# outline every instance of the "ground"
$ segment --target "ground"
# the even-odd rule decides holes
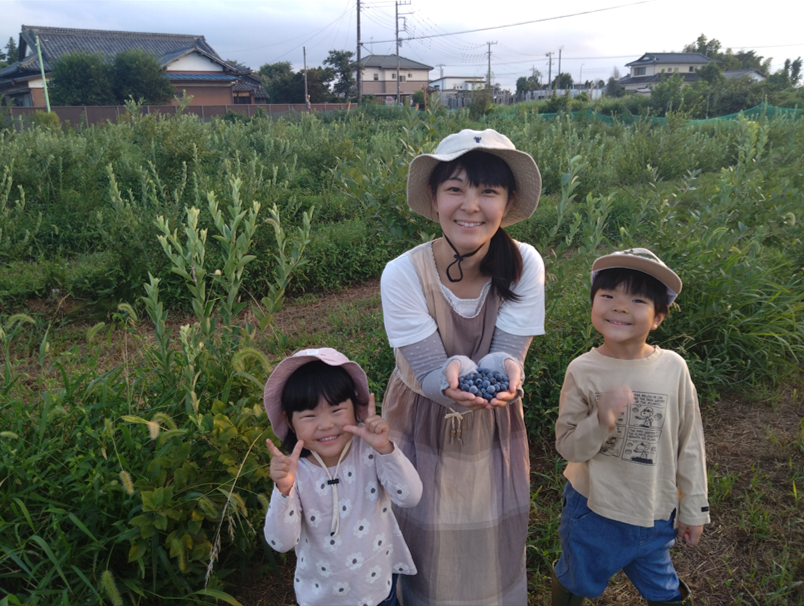
[[[760,387],[750,394],[722,394],[717,401],[702,403],[710,484],[711,519],[697,548],[680,544],[672,551],[675,567],[691,588],[698,606],[771,606],[804,603],[804,495],[798,495],[798,488],[804,488],[804,396],[802,389],[790,385],[779,387]],[[557,557],[555,532],[560,511],[561,462],[554,448],[551,434],[531,441],[533,507],[529,545],[530,606],[551,604],[547,563]],[[265,562],[255,566],[232,593],[245,606],[289,606],[295,604],[291,580],[295,562],[292,554],[280,556],[278,573],[270,571]],[[373,282],[339,294],[290,304],[277,316],[277,324],[285,333],[318,327],[329,309],[378,297],[378,284]],[[622,574],[614,578],[602,596],[590,602],[596,606],[645,604]]]

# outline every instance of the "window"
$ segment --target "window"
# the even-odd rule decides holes
[[[634,75],[637,76],[641,75],[645,75],[646,71],[646,67],[636,67],[635,70]]]
[[[394,72],[392,72],[392,79],[394,79],[395,81],[396,77],[396,73]]]
[[[399,80],[400,82],[404,82],[406,81],[406,77],[404,75],[400,75]]]
[[[692,66],[689,67],[689,72],[694,72],[694,67]]]
[[[412,73],[408,73],[407,76],[408,78],[412,78]]]
[[[378,81],[379,79],[379,75],[378,73],[374,73],[373,75],[373,79],[374,81]]]

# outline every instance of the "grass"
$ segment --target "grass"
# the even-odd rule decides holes
[[[137,604],[174,599],[198,603],[235,599],[223,591],[242,586],[241,578],[292,564],[261,546],[258,530],[271,486],[263,440],[273,438],[260,399],[270,365],[296,349],[312,345],[336,347],[363,365],[379,397],[394,365],[384,332],[376,275],[385,258],[416,240],[420,226],[400,204],[405,174],[396,127],[407,129],[403,155],[431,148],[442,129],[451,128],[468,117],[408,114],[386,129],[359,116],[327,125],[313,121],[243,125],[143,122],[87,137],[141,138],[152,159],[172,165],[172,181],[154,164],[120,162],[113,171],[99,164],[116,216],[140,223],[133,231],[125,221],[103,223],[104,240],[121,260],[135,253],[155,264],[143,290],[134,270],[119,275],[137,285],[128,305],[109,297],[89,306],[43,281],[43,294],[0,311],[4,382],[0,390],[0,583],[10,604],[72,604],[122,600]],[[784,118],[689,129],[677,121],[658,131],[645,124],[610,127],[496,117],[479,126],[498,126],[539,158],[549,192],[535,216],[511,229],[512,235],[543,250],[548,272],[546,337],[535,340],[526,363],[526,422],[533,446],[533,513],[528,552],[533,604],[545,599],[549,564],[556,555],[562,467],[551,445],[558,394],[568,362],[598,342],[588,323],[588,269],[595,255],[632,246],[648,246],[682,274],[686,284],[679,302],[653,341],[686,357],[700,394],[709,444],[714,520],[703,546],[675,550],[677,565],[705,604],[797,602],[801,578],[801,499],[804,435],[801,423],[801,360],[804,356],[804,234],[800,212],[804,182],[799,165],[803,124]],[[290,182],[329,183],[316,202],[328,201],[320,216],[339,217],[340,227],[319,230]],[[161,154],[158,142],[195,131],[209,146],[183,151],[188,168]],[[334,149],[348,149],[355,128],[377,145],[354,151],[332,173],[311,175],[311,166],[326,166]],[[0,244],[2,255],[22,254],[32,240],[12,221]],[[326,296],[324,288],[305,293],[303,275],[344,287],[354,266],[361,286]],[[619,577],[598,604],[635,603],[630,585]],[[39,145],[73,147],[78,141],[53,135],[36,140]],[[218,167],[224,179],[207,191],[206,162]],[[276,160],[276,170],[263,169],[253,144]],[[243,149],[243,156],[211,158],[212,149]],[[270,591],[286,592],[282,575],[269,575]],[[298,299],[278,314],[288,286]],[[78,235],[59,228],[62,250]],[[140,208],[162,216],[155,231]],[[21,213],[5,188],[5,212]],[[256,605],[270,594],[251,594],[240,601]],[[313,159],[312,150],[322,137],[331,143]],[[312,152],[307,162],[298,162],[294,150]],[[63,266],[54,260],[49,271],[55,276]],[[607,145],[622,156],[600,155]],[[269,208],[269,227],[259,212]],[[78,272],[90,276],[91,261]]]

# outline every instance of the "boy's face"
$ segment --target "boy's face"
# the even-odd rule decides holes
[[[649,332],[657,328],[664,318],[664,314],[657,314],[652,301],[648,297],[627,292],[624,285],[620,284],[614,289],[599,289],[595,294],[592,304],[591,320],[594,327],[604,338],[604,344],[598,349],[599,353],[611,357],[623,359],[637,359],[647,357],[654,351],[646,342]]]

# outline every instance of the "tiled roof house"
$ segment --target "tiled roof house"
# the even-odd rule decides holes
[[[631,91],[648,89],[660,81],[663,76],[678,73],[682,75],[685,85],[699,80],[696,70],[714,60],[699,53],[645,53],[642,57],[625,65],[631,69],[629,74],[620,79],[619,83],[627,90]]]
[[[119,52],[132,49],[142,49],[155,55],[165,70],[165,75],[179,92],[185,91],[187,96],[194,96],[190,105],[213,105],[267,103],[267,96],[260,84],[260,79],[224,61],[206,41],[203,36],[188,35],[76,29],[52,27],[22,26],[19,41],[19,60],[0,71],[0,95],[5,95],[4,102],[22,106],[45,106],[45,100],[36,37],[39,37],[46,78],[50,75],[54,64],[61,56],[78,51],[99,52],[110,60]]]

